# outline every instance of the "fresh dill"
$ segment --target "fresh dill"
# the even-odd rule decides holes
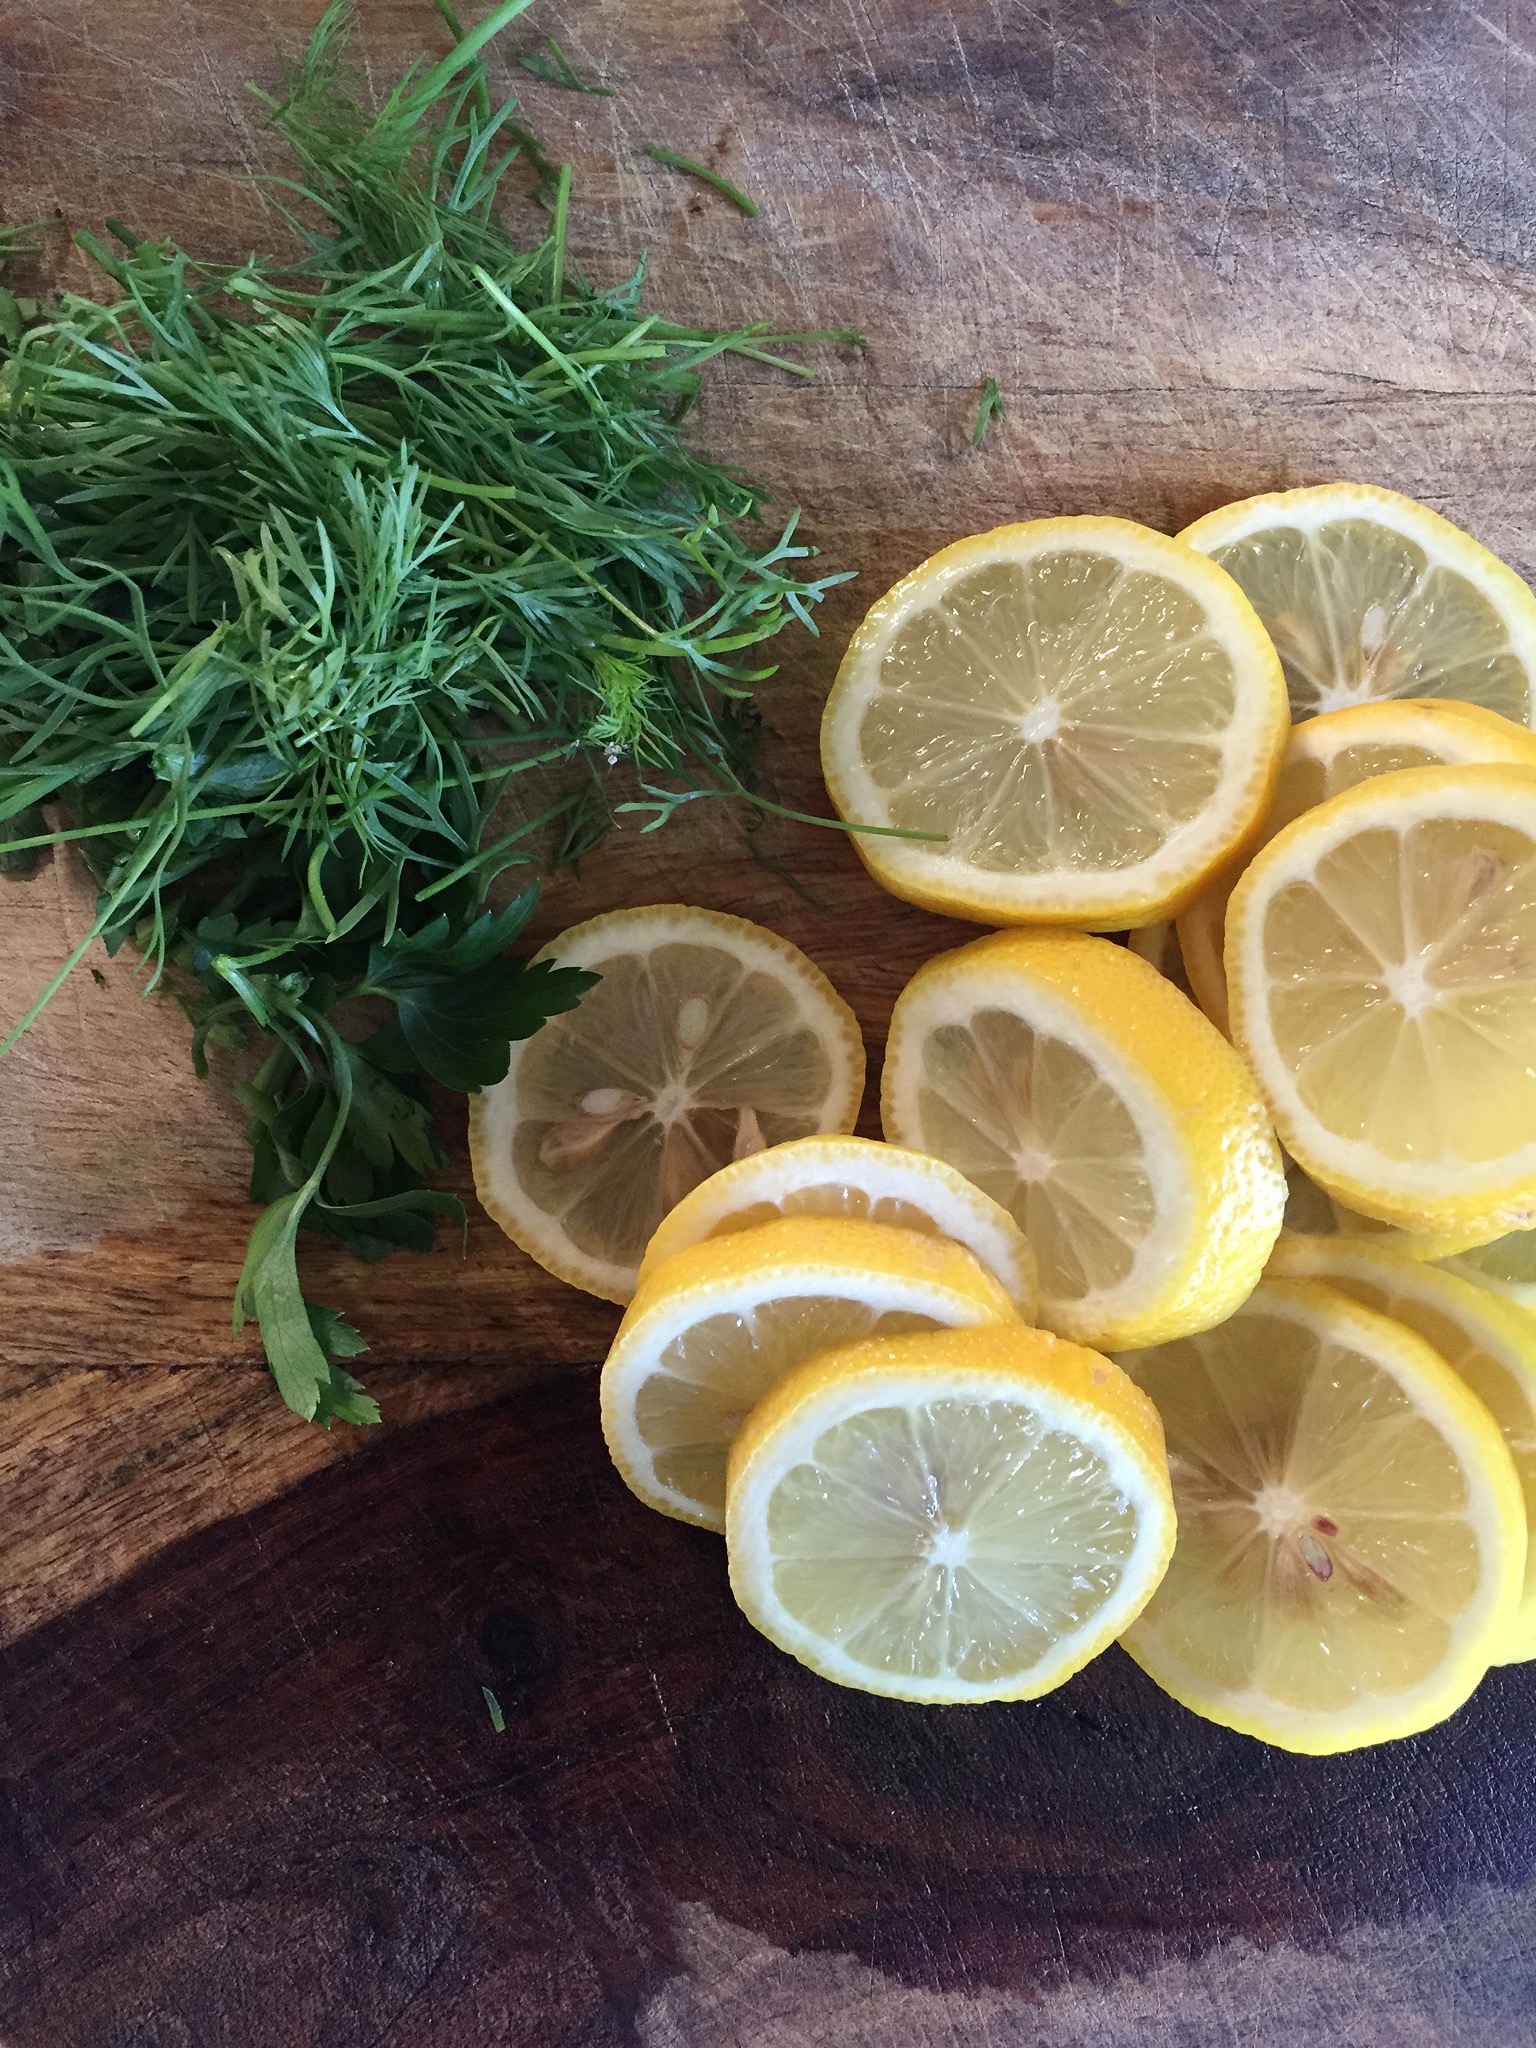
[[[1001,423],[1005,416],[1005,408],[996,380],[989,376],[983,385],[970,438],[971,448],[979,448],[994,421]]]
[[[16,294],[5,282],[9,268],[16,258],[41,253],[41,243],[29,238],[40,231],[0,226],[0,359],[16,346],[25,330],[41,317],[41,307],[36,300]]]
[[[350,16],[340,0],[326,12],[284,97],[262,99],[296,166],[273,190],[302,255],[219,267],[112,223],[113,247],[81,235],[115,294],[107,304],[72,295],[18,333],[0,371],[0,863],[20,869],[44,847],[74,842],[99,888],[92,927],[6,1041],[7,1048],[96,940],[140,950],[150,987],[166,976],[190,1015],[197,1072],[213,1047],[258,1046],[261,1064],[240,1087],[255,1156],[249,1193],[261,1206],[237,1289],[235,1319],[255,1317],[282,1397],[317,1422],[377,1420],[378,1408],[340,1364],[364,1348],[358,1332],[301,1292],[298,1231],[329,1233],[364,1260],[431,1245],[438,1220],[464,1221],[461,1204],[426,1183],[444,1159],[424,1083],[472,1092],[506,1073],[510,1044],[577,1000],[590,977],[510,958],[537,891],[495,909],[490,893],[544,830],[583,850],[603,834],[632,776],[655,823],[686,801],[751,792],[761,643],[810,611],[836,576],[806,579],[794,522],[763,528],[761,487],[692,453],[678,431],[708,363],[729,352],[798,372],[783,347],[823,337],[700,331],[641,310],[642,272],[602,290],[580,277],[566,250],[572,180],[489,93],[481,50],[530,0],[506,0],[464,36],[439,63],[409,71],[375,112],[359,107],[342,61]],[[543,239],[524,248],[501,223],[498,195],[520,165],[551,209]],[[385,1020],[360,1040],[343,1029],[359,996]]]
[[[544,41],[548,56],[538,52],[522,56],[519,60],[520,65],[536,77],[565,89],[592,96],[616,97],[614,90],[601,84],[589,82],[581,78],[557,40],[551,35]]]
[[[681,171],[707,184],[725,197],[745,215],[751,218],[759,217],[760,209],[752,199],[724,176],[694,159],[659,146],[651,146],[646,153],[658,162]]]

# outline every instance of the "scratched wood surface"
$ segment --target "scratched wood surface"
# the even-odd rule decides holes
[[[136,995],[129,962],[97,960],[0,1072],[0,2033],[10,2048],[728,2048],[1216,2044],[1525,2048],[1536,2039],[1536,1680],[1505,1671],[1445,1730],[1368,1757],[1305,1765],[1203,1725],[1160,1699],[1117,1652],[1039,1707],[921,1712],[837,1694],[776,1656],[730,1607],[718,1545],[640,1511],[603,1464],[591,1380],[613,1313],[542,1276],[480,1218],[468,1247],[366,1269],[306,1246],[307,1273],[365,1329],[385,1429],[324,1436],[285,1414],[227,1312],[249,1214],[232,1074],[191,1081],[180,1012]],[[1169,526],[1250,490],[1343,473],[1410,491],[1535,572],[1536,7],[1380,0],[1073,0],[570,0],[535,11],[492,60],[577,179],[581,261],[612,278],[650,249],[657,305],[704,320],[862,326],[869,348],[826,352],[814,387],[731,367],[699,413],[701,440],[768,478],[834,567],[858,569],[765,693],[773,794],[816,810],[815,722],[843,640],[864,604],[936,545],[1002,519],[1102,509]],[[228,255],[264,238],[247,171],[272,160],[239,86],[273,79],[314,18],[310,0],[0,0],[0,219],[53,217],[48,271],[84,283],[64,230],[112,214]],[[615,903],[686,899],[757,916],[807,948],[856,1006],[877,1066],[893,993],[956,929],[878,896],[837,835],[719,813],[610,847],[548,888],[542,931]],[[15,1016],[87,916],[80,877],[64,862],[0,891],[0,1016]],[[361,0],[358,54],[381,82],[442,33],[428,0]],[[577,99],[512,66],[548,31],[619,97]],[[708,160],[762,199],[756,222],[643,156],[654,141]],[[966,445],[975,394],[995,375],[1009,411],[980,453]],[[508,1705],[507,1733],[489,1729],[482,1683]]]

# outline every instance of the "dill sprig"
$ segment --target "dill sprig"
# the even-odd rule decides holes
[[[751,198],[727,178],[697,160],[661,146],[651,146],[647,151],[648,155],[664,165],[681,171],[708,185],[726,198],[746,216],[752,218],[759,217],[760,209]]]
[[[612,766],[634,764],[654,824],[686,800],[750,791],[760,644],[810,611],[834,578],[805,579],[794,523],[763,530],[761,486],[693,454],[678,432],[708,362],[728,352],[799,371],[781,348],[818,337],[680,327],[641,310],[642,270],[609,290],[585,282],[566,255],[572,180],[490,96],[480,50],[529,0],[505,0],[439,63],[411,71],[373,113],[359,107],[342,63],[350,14],[331,5],[283,99],[265,102],[297,165],[273,190],[301,255],[218,267],[111,221],[112,246],[80,236],[116,293],[109,304],[67,295],[53,316],[19,334],[0,378],[0,854],[19,865],[43,846],[74,840],[100,885],[93,927],[5,1042],[8,1048],[95,939],[142,949],[151,986],[173,968],[195,1025],[194,1056],[265,1033],[272,1050],[246,1092],[261,1202],[235,1314],[255,1313],[284,1398],[315,1419],[373,1420],[373,1404],[335,1363],[362,1341],[299,1291],[293,1246],[300,1225],[337,1235],[363,1258],[430,1240],[436,1216],[463,1212],[422,1178],[441,1158],[418,1075],[473,1090],[506,1072],[508,1042],[576,1000],[584,983],[503,959],[533,900],[493,913],[487,894],[545,823],[589,846],[613,817]],[[552,210],[542,239],[521,247],[497,210],[508,172],[530,165]],[[331,1013],[358,993],[393,1005],[383,1031],[354,1045]],[[540,810],[517,797],[525,775],[566,763],[573,779]]]
[[[0,224],[0,360],[14,347],[28,327],[41,317],[41,308],[36,300],[16,294],[5,282],[9,267],[18,256],[37,255],[41,250],[41,243],[29,238],[41,230],[8,227]]]
[[[985,381],[981,391],[970,439],[971,448],[978,448],[982,443],[994,421],[1001,422],[1005,416],[1005,407],[995,378],[988,376]]]
[[[584,80],[576,70],[561,45],[552,35],[544,39],[548,56],[538,52],[521,56],[518,61],[523,68],[542,80],[585,95],[608,97],[616,97],[613,88]]]

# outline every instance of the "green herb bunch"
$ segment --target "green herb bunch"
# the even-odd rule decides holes
[[[282,1397],[317,1422],[377,1420],[377,1406],[336,1362],[364,1348],[355,1330],[301,1293],[294,1250],[300,1226],[334,1235],[364,1260],[431,1244],[437,1219],[464,1211],[425,1181],[443,1159],[422,1079],[472,1091],[506,1074],[509,1043],[575,1002],[591,977],[507,958],[537,891],[493,911],[490,890],[552,820],[569,856],[607,829],[613,764],[636,763],[649,829],[693,796],[748,792],[755,731],[750,650],[811,609],[831,580],[803,581],[792,527],[753,534],[763,495],[754,483],[692,454],[677,432],[707,361],[729,350],[774,362],[785,336],[685,329],[641,312],[642,272],[606,291],[585,283],[565,257],[571,179],[490,95],[479,51],[529,0],[508,0],[470,32],[441,63],[410,73],[373,114],[357,107],[341,67],[349,14],[330,7],[285,98],[266,107],[299,161],[278,205],[303,254],[216,267],[111,222],[115,251],[81,237],[116,291],[110,305],[70,296],[39,326],[17,322],[0,381],[0,857],[14,870],[60,840],[77,843],[100,888],[94,926],[5,1043],[12,1043],[95,940],[141,948],[151,987],[168,972],[192,1019],[198,1072],[210,1046],[267,1045],[245,1087],[259,1204],[234,1313],[256,1317]],[[514,165],[530,166],[550,220],[536,246],[520,248],[499,217],[498,195]],[[569,787],[539,811],[516,801],[521,775],[569,762]],[[384,1019],[364,1037],[355,1022],[360,996]]]

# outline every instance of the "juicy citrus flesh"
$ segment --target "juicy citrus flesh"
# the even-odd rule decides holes
[[[927,964],[897,1000],[882,1084],[882,1116],[889,1139],[944,1158],[999,1202],[1018,1222],[1040,1262],[1041,1321],[1064,1336],[1099,1345],[1149,1341],[1222,1320],[1255,1284],[1280,1225],[1285,1192],[1278,1151],[1257,1090],[1237,1056],[1187,1000],[1129,949],[1077,934],[998,933]]]
[[[691,1245],[794,1215],[864,1220],[951,1239],[965,1246],[1004,1284],[1024,1320],[1033,1321],[1038,1305],[1038,1271],[1034,1252],[1013,1218],[962,1175],[930,1155],[856,1137],[817,1136],[775,1146],[720,1169],[667,1214],[649,1243],[641,1268],[642,1280],[664,1259]]]
[[[665,1212],[712,1172],[733,1158],[814,1132],[851,1130],[863,1089],[863,1049],[853,1014],[811,962],[786,940],[742,919],[683,906],[648,906],[600,917],[563,934],[535,957],[595,970],[601,977],[573,1010],[548,1022],[532,1038],[515,1045],[507,1079],[472,1100],[471,1134],[478,1192],[484,1206],[521,1247],[560,1277],[615,1302],[630,1299],[646,1245]]]
[[[1536,1523],[1536,1321],[1464,1281],[1379,1244],[1345,1238],[1307,1241],[1281,1236],[1268,1270],[1271,1276],[1315,1280],[1408,1327],[1427,1342],[1486,1407],[1501,1431],[1519,1479],[1529,1527]],[[1536,1655],[1536,1547],[1528,1547],[1520,1604],[1507,1639],[1498,1646],[1493,1662],[1523,1661]]]
[[[1381,700],[1325,713],[1294,727],[1287,743],[1270,809],[1253,847],[1243,860],[1226,867],[1179,917],[1177,925],[1182,957],[1196,999],[1219,1029],[1230,1030],[1224,960],[1226,909],[1246,860],[1288,824],[1322,802],[1376,776],[1406,769],[1442,765],[1509,765],[1536,768],[1536,737],[1529,729],[1478,705],[1427,699]]]
[[[664,1513],[710,1528],[723,1527],[727,1452],[743,1420],[788,1371],[820,1351],[868,1338],[948,1327],[1017,1321],[1014,1305],[1002,1284],[960,1245],[868,1221],[794,1217],[691,1247],[660,1263],[637,1290],[604,1365],[601,1384],[603,1429],[613,1459],[633,1492]]]
[[[1064,921],[1107,929],[1164,915],[1254,827],[1268,798],[1285,726],[1284,687],[1272,650],[1238,591],[1190,551],[1128,521],[1066,518],[1004,528],[961,542],[926,561],[872,609],[848,649],[823,719],[822,762],[832,800],[849,820],[942,837],[942,845],[856,834],[855,845],[878,881],[914,902],[991,922]]]
[[[1311,1177],[1351,1208],[1407,1229],[1490,1237],[1536,1216],[1536,771],[1509,768],[1430,768],[1377,778],[1305,814],[1258,855],[1234,893],[1228,917],[1227,967],[1232,986],[1234,1034],[1263,1086],[1283,1142]]]
[[[834,1681],[902,1699],[950,1703],[1032,1697],[1062,1682],[1116,1635],[1151,1594],[1173,1545],[1172,1505],[1155,1413],[1106,1359],[1019,1325],[868,1342],[810,1362],[779,1387],[743,1430],[732,1453],[727,1538],[733,1590],[751,1621],[780,1646]]]
[[[1367,486],[1333,483],[1241,501],[1207,515],[1179,536],[1223,567],[1242,587],[1270,634],[1283,665],[1294,718],[1301,719],[1375,698],[1430,697],[1468,700],[1524,723],[1531,722],[1536,664],[1536,598],[1513,571],[1468,535],[1413,500]]]
[[[1434,1725],[1466,1700],[1509,1632],[1523,1582],[1525,1514],[1513,1461],[1491,1416],[1426,1342],[1399,1324],[1313,1282],[1269,1281],[1224,1328],[1119,1360],[1157,1405],[1165,1429],[1180,1533],[1166,1577],[1123,1644],[1156,1682],[1195,1712],[1284,1748],[1318,1754],[1365,1746]]]

